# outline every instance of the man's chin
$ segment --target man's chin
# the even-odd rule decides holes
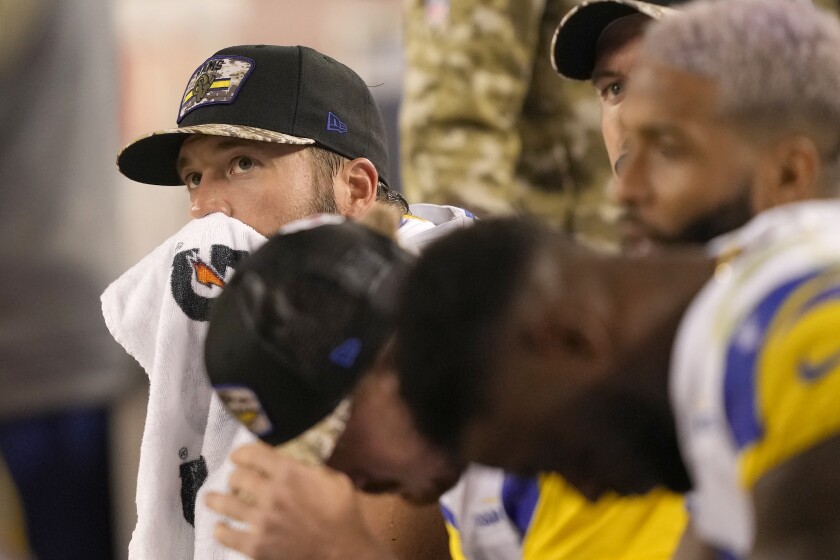
[[[622,251],[627,255],[638,256],[645,256],[651,253],[654,249],[656,244],[661,242],[658,235],[653,235],[650,230],[637,221],[623,221],[619,227]]]
[[[732,192],[736,193],[731,200],[725,201],[714,208],[696,216],[690,221],[681,225],[679,231],[665,232],[644,221],[635,209],[626,209],[621,217],[618,225],[623,247],[630,254],[650,252],[658,246],[679,245],[702,245],[721,235],[739,228],[746,224],[754,215],[751,199],[751,190],[747,181],[742,181],[734,186]]]
[[[674,236],[665,234],[647,226],[639,222],[632,221],[622,222],[620,228],[621,248],[625,254],[633,256],[646,256],[655,252],[658,248],[683,245],[687,243],[678,235]]]
[[[622,238],[621,248],[623,253],[627,255],[642,257],[650,254],[654,248],[654,244],[650,239],[642,237],[634,237],[632,238]]]

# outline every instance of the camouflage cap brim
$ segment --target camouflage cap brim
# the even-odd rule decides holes
[[[315,140],[249,126],[220,124],[202,124],[158,131],[142,137],[123,148],[116,159],[119,171],[132,180],[149,184],[174,186],[183,184],[176,167],[181,146],[189,135],[197,134],[238,138],[249,140],[282,144],[305,145],[315,144]]]
[[[277,452],[281,454],[312,466],[318,466],[324,464],[331,456],[338,440],[344,432],[352,410],[352,397],[345,397],[330,414],[313,426],[298,436],[283,444],[276,446]]]
[[[599,37],[606,27],[619,18],[637,13],[645,15],[656,21],[677,12],[674,9],[657,4],[635,0],[589,0],[581,3],[566,14],[556,29],[551,46],[551,61],[554,68],[561,76],[575,80],[590,80],[595,62],[596,48]]]

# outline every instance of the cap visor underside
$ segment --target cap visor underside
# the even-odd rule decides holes
[[[149,184],[174,186],[183,184],[176,167],[181,146],[189,135],[196,134],[237,138],[248,140],[282,144],[305,145],[316,144],[313,139],[293,136],[274,131],[247,126],[219,124],[205,124],[158,131],[137,139],[122,150],[118,155],[117,164],[121,173],[135,181]]]
[[[632,0],[596,0],[576,6],[563,18],[554,35],[551,50],[551,59],[554,69],[561,75],[567,78],[577,80],[590,80],[595,62],[595,51],[600,35],[609,24],[624,16],[640,13],[657,20],[673,12],[673,8]]]

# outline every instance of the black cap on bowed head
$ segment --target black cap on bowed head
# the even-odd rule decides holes
[[[395,301],[402,278],[407,274],[412,258],[392,240],[357,223],[333,215],[318,217],[326,225],[277,235],[240,264],[240,268],[212,307],[205,348],[205,364],[212,384],[231,413],[263,440],[275,446],[295,438],[329,414],[351,392],[361,375],[370,367],[391,333]]]

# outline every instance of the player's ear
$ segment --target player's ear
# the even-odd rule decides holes
[[[343,214],[351,218],[357,218],[363,215],[373,204],[376,198],[378,179],[378,173],[372,162],[365,158],[357,158],[344,163],[335,180],[336,200]]]
[[[811,138],[802,135],[786,138],[777,143],[766,153],[761,165],[758,179],[759,183],[755,191],[756,198],[755,205],[757,211],[792,202],[814,198],[820,195],[818,182],[821,166],[821,159],[818,147]]]

